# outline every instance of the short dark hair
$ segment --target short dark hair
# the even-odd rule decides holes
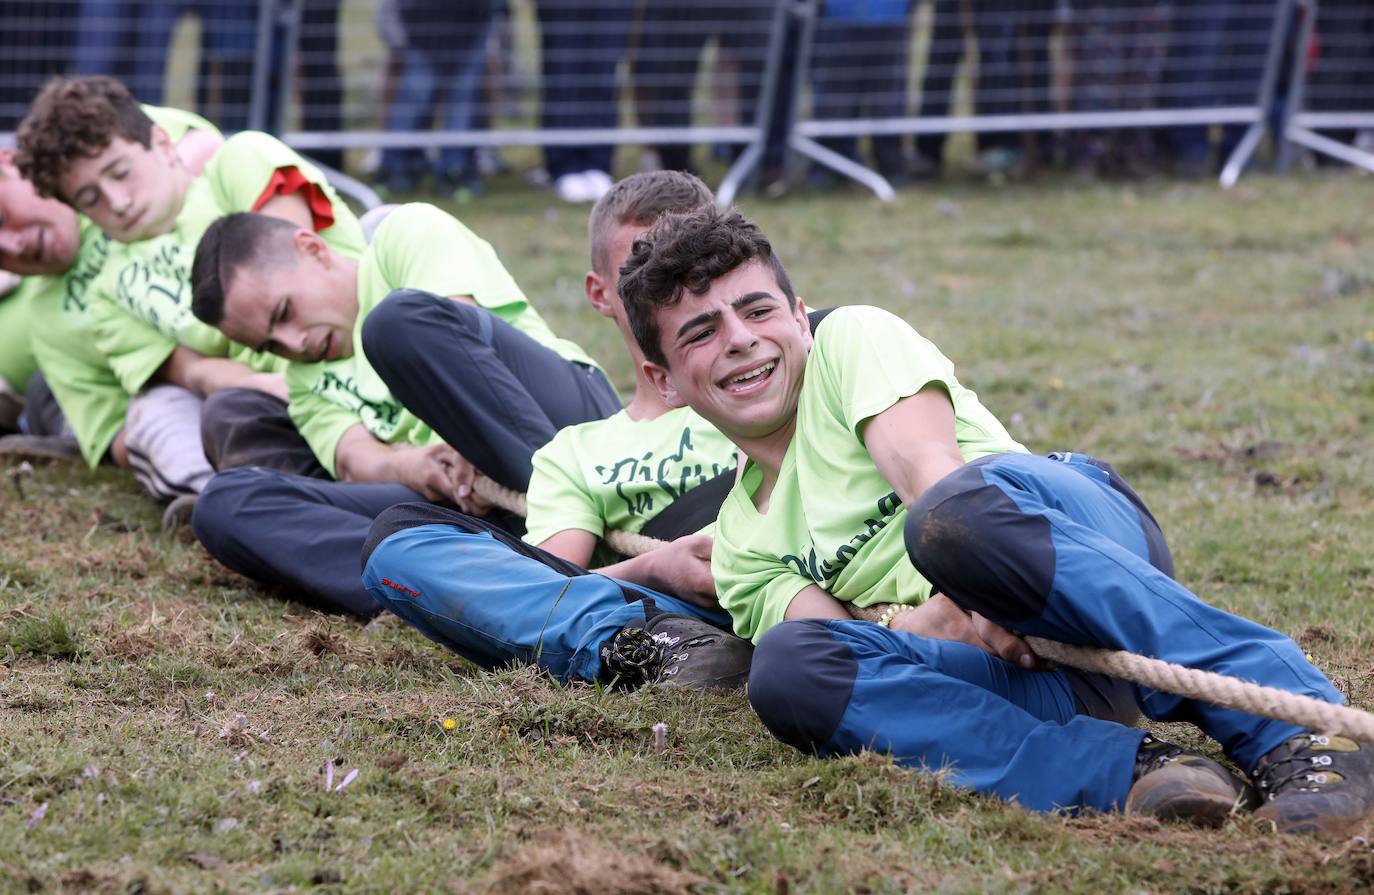
[[[112,77],[98,75],[72,78],[53,78],[41,89],[18,128],[16,165],[41,196],[62,198],[58,182],[74,159],[99,155],[117,135],[150,149],[154,123],[123,83]]]
[[[609,254],[612,230],[627,223],[648,226],[665,213],[683,213],[693,211],[715,201],[711,190],[695,175],[683,171],[660,170],[635,174],[618,181],[597,203],[591,211],[588,223],[588,233],[592,268],[603,273],[610,264]]]
[[[251,212],[240,212],[224,216],[214,221],[202,236],[197,246],[191,272],[192,298],[191,310],[196,318],[210,326],[218,326],[225,317],[225,295],[242,267],[270,265],[283,256],[292,244],[291,239],[297,229],[293,223],[277,217]]]
[[[688,214],[664,214],[642,239],[636,240],[626,264],[620,269],[620,293],[634,337],[646,359],[666,367],[656,316],[657,309],[674,306],[682,300],[685,290],[700,296],[708,291],[712,282],[746,263],[757,260],[771,271],[790,306],[795,309],[796,297],[786,272],[761,229],[734,209],[723,211],[711,204]]]

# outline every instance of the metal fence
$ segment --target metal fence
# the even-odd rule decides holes
[[[1299,45],[1309,49],[1292,60],[1290,97],[1292,108],[1285,130],[1286,142],[1280,157],[1281,168],[1290,163],[1293,146],[1307,147],[1321,158],[1333,159],[1374,171],[1374,156],[1369,147],[1354,146],[1359,132],[1374,129],[1374,3],[1364,0],[1306,0],[1298,4]]]
[[[719,193],[725,203],[761,164],[775,177],[789,147],[811,163],[813,179],[824,182],[831,171],[861,181],[886,199],[893,184],[939,171],[950,134],[971,134],[977,166],[994,174],[1055,162],[1085,172],[1137,174],[1168,165],[1194,173],[1219,167],[1222,183],[1233,184],[1270,130],[1281,135],[1281,164],[1294,143],[1374,169],[1374,155],[1353,145],[1355,131],[1374,127],[1374,3],[1364,0],[1236,0],[508,0],[180,0],[6,0],[0,7],[0,132],[11,129],[44,79],[57,72],[110,73],[125,79],[143,101],[194,107],[228,130],[263,127],[340,172],[346,150],[368,150],[371,179],[394,193],[459,191],[479,185],[499,146],[539,146],[549,177],[610,170],[616,145],[645,146],[643,163],[688,168],[710,152],[730,163]],[[369,203],[376,199],[364,185],[345,179]]]

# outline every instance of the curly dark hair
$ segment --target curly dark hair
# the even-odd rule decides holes
[[[107,76],[88,76],[73,78],[53,78],[41,89],[18,129],[15,161],[22,175],[31,182],[41,196],[67,200],[60,194],[59,180],[74,159],[99,155],[118,136],[151,148],[153,122],[122,82]]]
[[[644,357],[654,363],[667,367],[656,316],[657,309],[678,305],[687,291],[704,296],[713,281],[748,262],[757,261],[769,268],[792,309],[796,307],[796,296],[786,272],[761,229],[734,209],[723,211],[711,204],[686,214],[664,214],[643,238],[635,241],[629,258],[620,270],[619,290],[631,329]]]

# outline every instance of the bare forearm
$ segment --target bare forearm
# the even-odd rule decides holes
[[[819,587],[812,585],[806,587],[797,594],[788,606],[784,616],[787,620],[819,618],[824,619],[849,620],[852,618],[842,603]]]
[[[340,480],[350,482],[397,482],[392,466],[393,453],[390,447],[377,439],[360,424],[346,431],[336,447],[335,456],[335,473]]]

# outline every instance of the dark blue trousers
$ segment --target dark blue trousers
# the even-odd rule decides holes
[[[1003,453],[966,465],[934,485],[910,509],[906,531],[910,559],[940,593],[1010,629],[1064,642],[1127,650],[1339,703],[1343,698],[1288,637],[1204,603],[1170,576],[1165,543],[1144,505],[1109,466],[1082,455],[1058,454],[1048,458]],[[767,633],[757,648],[748,692],[763,722],[783,741],[822,755],[846,754],[869,748],[891,753],[905,764],[951,769],[953,782],[1044,810],[1090,808],[1110,811],[1124,803],[1142,731],[1084,714],[1067,671],[1029,672],[968,646],[894,632],[868,622],[788,622]],[[1246,772],[1267,752],[1300,731],[1294,726],[1135,686],[1136,702],[1151,719],[1195,722]]]
[[[593,683],[603,679],[599,647],[627,625],[642,626],[647,619],[663,613],[685,614],[728,629],[730,617],[719,610],[710,611],[673,596],[588,571],[523,542],[489,522],[424,503],[391,507],[376,520],[363,553],[363,583],[376,601],[408,622],[423,634],[485,668],[532,663],[564,682],[575,679]]]
[[[359,576],[361,552],[371,523],[387,506],[422,499],[415,491],[397,484],[344,483],[296,475],[259,467],[229,469],[214,476],[198,498],[192,520],[196,535],[209,554],[229,568],[259,582],[283,586],[289,596],[330,611],[371,617],[381,608],[363,587]]]
[[[367,358],[397,400],[486,475],[507,487],[522,491],[528,487],[533,453],[565,426],[604,418],[622,409],[619,398],[601,370],[567,360],[510,325],[488,310],[416,290],[402,289],[392,293],[369,313],[363,324],[363,347]]]

